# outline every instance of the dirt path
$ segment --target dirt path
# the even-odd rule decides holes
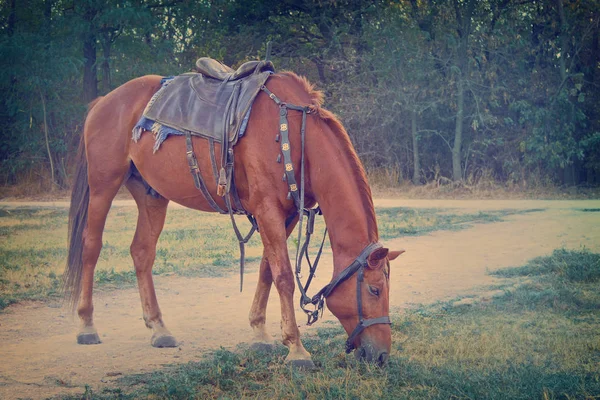
[[[220,346],[232,347],[249,339],[250,333],[247,316],[257,278],[256,272],[245,276],[245,289],[243,293],[238,292],[239,277],[211,278],[156,277],[157,293],[166,322],[181,344],[176,349],[155,349],[150,346],[150,332],[144,328],[137,289],[95,291],[95,319],[103,344],[96,346],[78,346],[75,341],[76,321],[68,311],[53,303],[28,302],[9,307],[0,317],[0,398],[42,398],[58,394],[82,393],[86,384],[99,391],[121,375],[149,371],[170,363],[198,360],[206,351]],[[408,252],[392,265],[391,304],[395,313],[413,303],[428,303],[476,292],[482,287],[499,281],[485,274],[490,270],[522,264],[532,257],[548,254],[558,247],[577,248],[583,246],[600,252],[600,212],[582,212],[584,208],[600,208],[600,201],[424,201],[383,199],[376,202],[379,206],[454,208],[473,210],[514,208],[519,209],[546,208],[546,211],[510,216],[503,222],[479,225],[459,232],[438,232],[427,236],[403,238],[385,242],[391,248],[405,248]],[[274,292],[268,308],[268,323],[274,338],[279,336],[279,301]],[[331,257],[326,256],[321,267],[328,272],[319,274],[315,287],[325,284],[330,278]],[[320,326],[335,323],[328,312]],[[300,330],[307,334],[314,329],[302,326]]]

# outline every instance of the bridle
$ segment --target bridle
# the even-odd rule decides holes
[[[364,280],[364,271],[368,264],[368,258],[371,253],[376,250],[383,247],[380,243],[372,243],[365,247],[357,258],[327,285],[311,298],[306,295],[306,290],[309,286],[303,287],[297,277],[301,293],[300,305],[302,309],[307,315],[309,320],[308,325],[315,323],[323,312],[325,299],[343,282],[357,274],[357,287],[356,291],[358,314],[359,321],[357,325],[346,341],[346,352],[348,353],[356,348],[354,341],[365,329],[373,325],[380,324],[391,324],[390,316],[384,316],[376,318],[365,319],[363,314],[362,299],[362,284]],[[309,304],[315,306],[315,310],[309,310],[304,307]],[[311,269],[311,280],[316,268],[316,264]]]
[[[299,218],[298,235],[296,258],[296,278],[300,293],[300,307],[308,316],[308,325],[312,325],[322,315],[326,298],[343,282],[357,274],[357,302],[359,322],[346,341],[346,353],[350,352],[356,348],[354,341],[366,328],[378,324],[391,324],[389,316],[368,319],[364,319],[362,303],[362,294],[361,290],[364,279],[364,270],[368,265],[368,257],[374,251],[383,247],[380,243],[372,243],[366,246],[352,263],[347,267],[327,285],[311,298],[306,293],[315,274],[317,265],[321,255],[327,232],[326,228],[320,248],[313,263],[309,260],[308,247],[311,236],[314,231],[315,215],[322,215],[320,208],[304,209],[305,141],[306,115],[312,111],[310,107],[293,105],[283,102],[264,85],[260,88],[279,106],[280,122],[280,130],[275,140],[281,144],[285,172],[283,178],[288,184],[288,198],[292,198],[297,208],[296,212],[286,222],[286,228],[298,213]],[[287,113],[289,109],[302,112],[301,137],[301,174],[300,186],[296,183],[291,154],[291,146],[289,140]],[[309,276],[304,286],[301,281],[301,266],[303,257],[307,258],[309,269]],[[305,215],[308,217],[304,244],[300,247],[303,221]],[[306,308],[310,303],[315,307],[311,310]],[[278,158],[279,163],[282,158]]]

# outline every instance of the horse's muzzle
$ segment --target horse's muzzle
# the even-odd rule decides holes
[[[355,350],[355,356],[358,360],[367,362],[375,364],[381,367],[386,366],[388,362],[389,358],[389,354],[387,350],[379,350],[370,345],[366,345],[360,347]]]

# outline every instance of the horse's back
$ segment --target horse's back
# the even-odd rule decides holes
[[[99,100],[96,100],[90,104],[90,110],[86,120],[86,131],[88,127],[103,130],[110,124],[110,128],[123,128],[123,125],[130,125],[129,132],[133,128],[153,94],[160,88],[160,81],[163,77],[156,75],[146,75],[129,81],[110,92]]]
[[[102,172],[102,180],[112,176],[116,179],[128,172],[130,161],[131,132],[134,126],[141,116],[146,105],[152,96],[160,87],[161,76],[153,75],[148,75],[129,81],[115,89],[97,101],[91,103],[89,112],[86,119],[84,130],[84,134],[87,157],[91,173],[89,177],[98,176],[98,172]]]

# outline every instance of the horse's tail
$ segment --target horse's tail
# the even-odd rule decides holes
[[[88,162],[86,156],[84,135],[81,135],[78,151],[76,158],[76,169],[72,189],[69,213],[68,226],[68,255],[67,262],[63,276],[63,285],[62,287],[65,299],[69,302],[74,310],[77,305],[81,289],[81,274],[83,266],[82,253],[83,255],[83,236],[85,227],[87,222],[89,199],[88,168]],[[93,108],[103,97],[99,97],[88,105],[88,114]]]

